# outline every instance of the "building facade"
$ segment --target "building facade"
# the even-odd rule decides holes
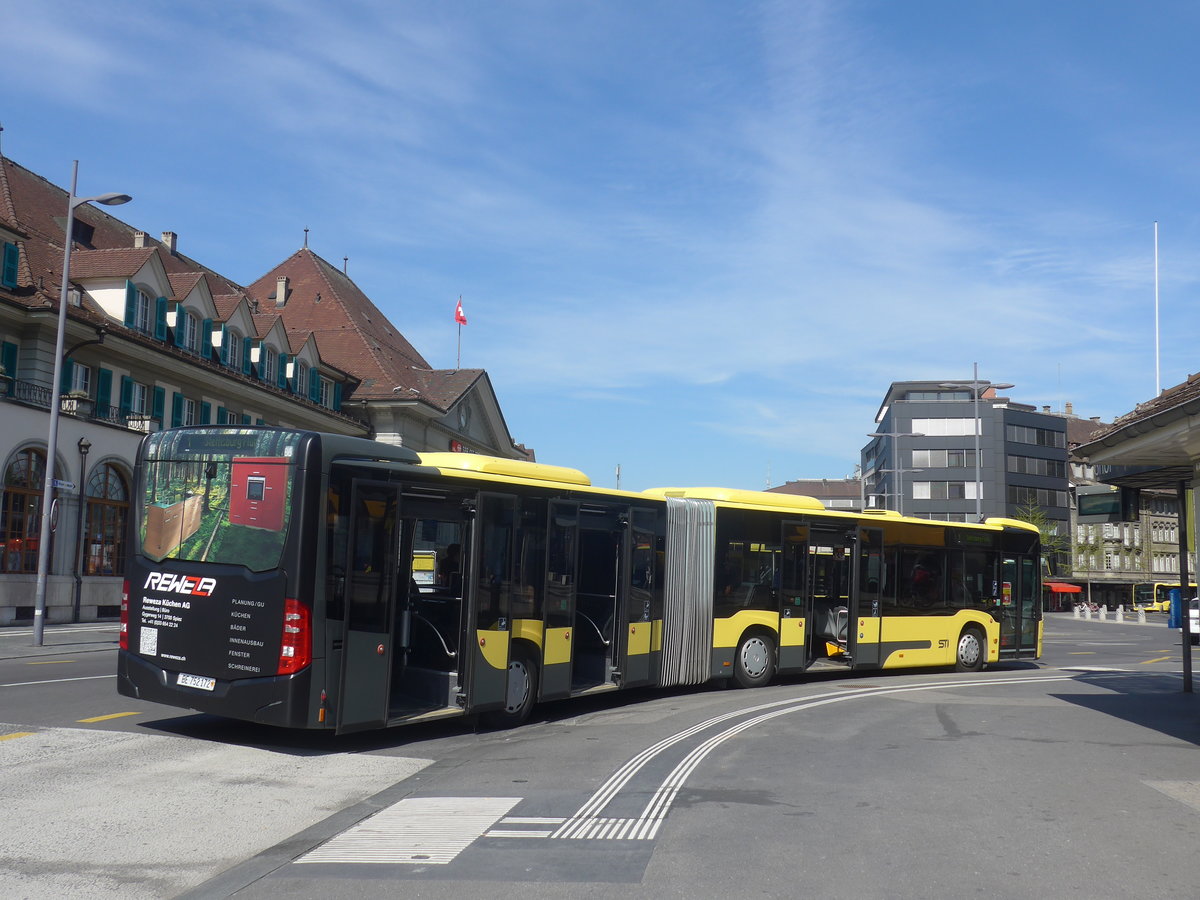
[[[1063,417],[998,396],[989,382],[947,387],[950,382],[910,381],[892,383],[876,415],[876,430],[860,453],[866,506],[893,509],[907,515],[956,521],[975,521],[990,517],[1015,517],[1032,506],[1041,510],[1051,528],[1067,538],[1070,518],[1067,466],[1066,422]]]
[[[0,625],[30,621],[33,617],[45,477],[53,478],[52,533],[46,594],[47,622],[80,621],[117,616],[127,548],[126,531],[133,494],[133,462],[139,441],[149,431],[191,424],[275,425],[363,436],[422,450],[476,452],[528,460],[533,454],[513,442],[488,375],[481,369],[434,369],[349,277],[305,247],[249,285],[242,286],[183,254],[177,234],[164,231],[159,240],[86,203],[75,210],[62,377],[53,385],[68,192],[8,159],[0,158],[0,464],[3,468],[0,521]],[[54,459],[48,460],[48,412],[57,403],[61,417]]]

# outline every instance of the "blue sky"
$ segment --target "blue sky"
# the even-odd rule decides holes
[[[89,2],[0,0],[5,66],[0,115],[4,155],[63,186],[80,159],[80,194],[126,191],[136,199],[117,214],[145,232],[177,231],[183,252],[246,284],[303,245],[340,264],[436,367],[456,364],[455,301],[464,297],[463,365],[488,369],[513,435],[546,462],[579,467],[609,486],[620,463],[624,488],[711,483],[748,488],[851,473],[890,381],[981,377],[1014,384],[1013,399],[1111,420],[1155,394],[1153,222],[1159,221],[1161,384],[1169,387],[1200,368],[1197,254],[1200,212],[1197,158],[1200,8],[1191,3],[1059,2],[533,2]]]

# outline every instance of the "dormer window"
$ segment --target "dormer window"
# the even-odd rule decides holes
[[[177,344],[182,348],[194,353],[199,350],[199,324],[197,318],[191,313],[181,309],[177,318],[179,332]]]
[[[261,379],[268,382],[274,382],[276,375],[276,367],[277,355],[275,350],[263,343],[261,352],[260,371]]]
[[[240,369],[242,365],[243,342],[241,337],[236,331],[228,330],[224,339],[227,345],[227,365],[232,368],[236,369]]]
[[[137,294],[133,325],[136,330],[145,333],[149,333],[153,330],[155,300],[143,290],[138,289]]]

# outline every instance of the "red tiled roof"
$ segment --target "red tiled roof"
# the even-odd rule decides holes
[[[322,358],[341,369],[355,373],[363,380],[354,395],[356,399],[395,399],[403,391],[444,410],[462,394],[453,392],[458,384],[470,385],[478,375],[447,380],[444,375],[434,375],[428,363],[349,277],[305,247],[250,285],[246,291],[257,300],[262,315],[280,314],[293,344],[299,337],[301,345],[310,333],[318,335]],[[280,277],[288,277],[288,290],[285,305],[277,307],[275,295]]]
[[[100,250],[74,250],[71,256],[71,280],[79,280],[91,278],[114,277],[130,278],[137,273],[156,252],[154,248],[113,248]]]

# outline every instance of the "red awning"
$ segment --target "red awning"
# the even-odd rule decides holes
[[[1053,592],[1062,593],[1082,593],[1082,587],[1066,583],[1052,582],[1044,582],[1044,586],[1048,588]]]

